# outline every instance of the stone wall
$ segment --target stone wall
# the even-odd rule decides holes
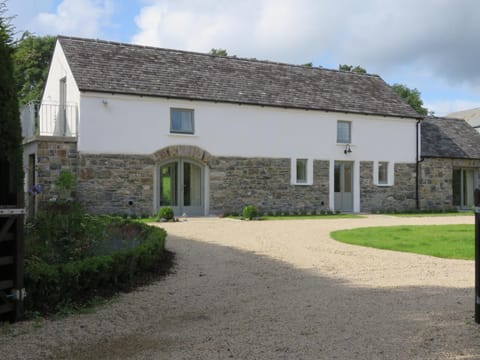
[[[373,161],[362,161],[360,164],[360,185],[361,211],[365,212],[394,210],[399,211],[411,210],[416,208],[416,164],[395,164],[394,169],[394,185],[390,186],[378,186],[374,185],[373,176]]]
[[[153,211],[155,162],[151,157],[136,155],[111,155],[107,154],[97,155],[81,154],[80,159],[77,189],[77,199],[91,213],[129,214],[134,215],[151,215]]]
[[[420,185],[419,189],[420,197],[420,205],[421,209],[450,209],[454,207],[453,202],[453,186],[452,181],[454,168],[480,168],[480,160],[458,159],[434,158],[425,158],[420,164]],[[477,171],[476,185],[480,184],[479,172]]]
[[[42,193],[37,196],[37,200],[39,205],[43,202],[58,198],[59,192],[55,185],[55,183],[62,170],[72,172],[76,177],[78,174],[78,155],[76,141],[75,139],[61,138],[52,138],[44,139],[40,138],[36,141],[38,146],[36,156],[36,183],[42,187]]]
[[[75,139],[52,138],[46,139],[38,138],[37,143],[36,183],[42,185],[42,193],[36,198],[41,202],[57,198],[59,193],[55,186],[55,181],[62,170],[71,171],[77,178],[77,186],[73,195],[92,213],[152,214],[155,209],[154,202],[155,172],[158,164],[169,159],[180,157],[190,158],[203,163],[209,167],[209,205],[211,214],[239,213],[245,205],[253,204],[263,212],[288,213],[313,213],[329,208],[329,161],[315,160],[313,166],[313,185],[291,185],[291,160],[287,158],[276,159],[262,158],[216,157],[194,146],[176,146],[162,149],[150,156],[132,155],[78,154]],[[416,164],[395,164],[394,186],[377,186],[373,184],[373,161],[361,161],[360,166],[360,184],[361,212],[391,210],[400,211],[416,209]],[[437,159],[429,158],[420,163],[419,183],[420,209],[448,209],[453,207],[452,176],[454,168],[480,168],[480,160],[450,159]],[[480,183],[480,175],[477,170],[477,187]]]
[[[245,205],[253,205],[263,212],[307,213],[329,208],[329,162],[315,160],[313,166],[314,171],[313,178],[313,185],[291,185],[291,159],[251,158],[224,157],[216,157],[210,161],[210,210],[212,214],[239,213]]]

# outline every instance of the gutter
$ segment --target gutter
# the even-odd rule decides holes
[[[420,137],[421,123],[423,119],[419,119],[416,123],[416,209],[420,211],[420,176],[419,171],[420,167],[420,163],[424,161],[424,157],[421,156],[421,149],[419,141],[420,141]]]

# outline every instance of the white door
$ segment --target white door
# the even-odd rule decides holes
[[[334,167],[334,194],[335,210],[338,210],[346,212],[353,212],[353,162],[335,162]]]

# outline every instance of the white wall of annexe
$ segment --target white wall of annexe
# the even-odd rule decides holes
[[[54,52],[50,66],[48,77],[48,81],[46,82],[42,100],[42,102],[53,103],[58,103],[60,96],[60,88],[59,83],[62,78],[66,78],[66,100],[68,104],[79,104],[80,100],[80,92],[79,90],[64,53],[62,47],[57,44],[55,47]]]
[[[162,148],[173,145],[191,145],[200,147],[215,156],[221,156],[308,159],[310,165],[316,160],[330,160],[330,191],[329,200],[332,210],[334,205],[334,161],[351,161],[354,165],[353,191],[354,195],[353,211],[358,213],[361,209],[360,188],[360,161],[387,161],[393,169],[394,163],[414,163],[416,159],[416,119],[410,119],[354,114],[209,102],[84,92],[81,94],[80,111],[82,115],[79,126],[78,149],[81,153],[151,154]],[[170,134],[170,108],[194,109],[194,135]],[[337,120],[351,121],[351,154],[344,154],[345,144],[336,144]],[[292,160],[292,174],[294,165]]]

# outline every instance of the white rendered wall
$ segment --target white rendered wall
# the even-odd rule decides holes
[[[356,161],[367,160],[413,163],[416,159],[416,121],[412,119],[404,119],[336,113],[217,103],[104,94],[82,93],[80,113],[82,114],[79,131],[79,151],[89,153],[151,154],[160,149],[172,145],[194,145],[206,150],[215,156],[229,156],[321,159]],[[172,107],[194,109],[195,135],[182,135],[170,134],[170,111]],[[344,155],[345,145],[336,144],[336,120],[352,121],[352,153]]]
[[[80,93],[77,85],[67,61],[63,50],[57,41],[52,59],[42,100],[48,102],[58,103],[59,99],[59,85],[60,79],[66,77],[67,89],[67,103],[79,104],[80,100]]]
[[[40,135],[52,135],[56,128],[55,123],[58,119],[58,114],[59,110],[58,106],[60,102],[60,79],[66,78],[66,104],[69,108],[66,112],[67,130],[68,134],[77,132],[77,122],[76,112],[78,113],[78,107],[76,111],[74,107],[80,104],[80,93],[77,85],[67,61],[63,50],[57,41],[52,59],[42,100],[42,107],[40,110]],[[62,133],[54,135],[64,135]]]

